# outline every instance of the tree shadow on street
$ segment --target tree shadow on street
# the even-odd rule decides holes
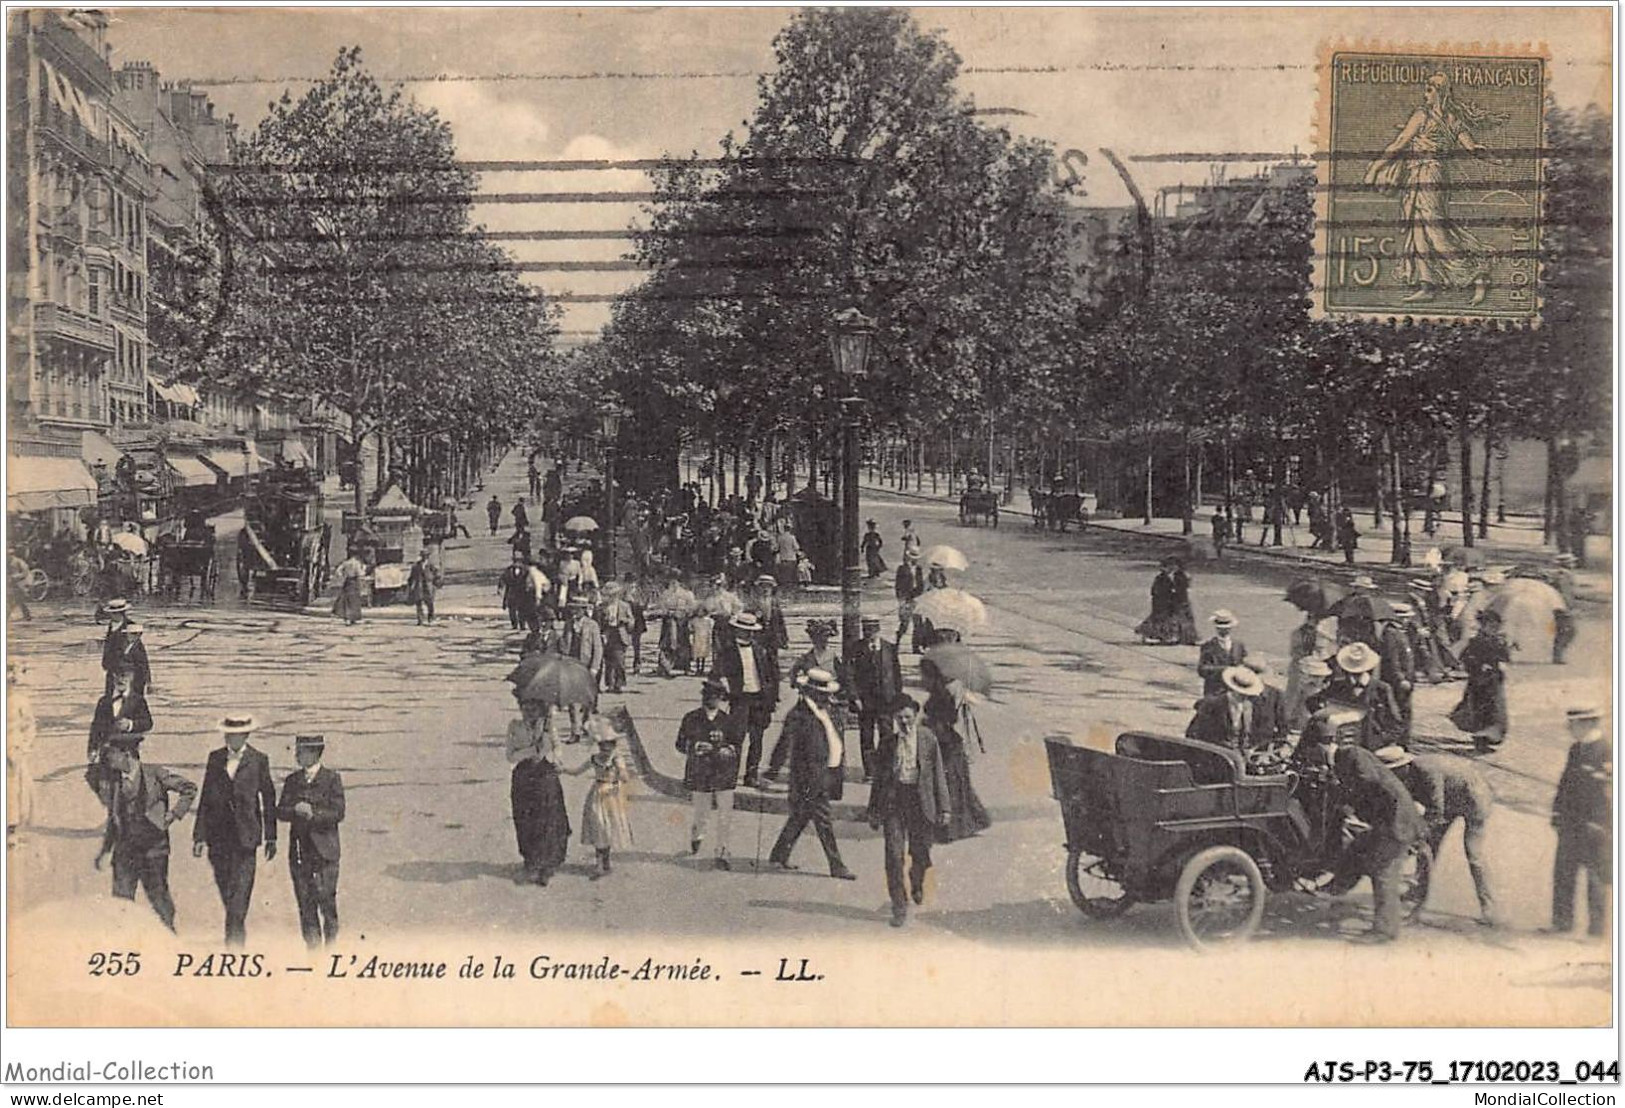
[[[450,884],[489,878],[511,881],[522,869],[518,863],[496,863],[485,861],[440,861],[427,860],[398,863],[388,866],[384,871],[385,876],[402,882],[433,884]]]
[[[749,907],[760,908],[869,924],[885,922],[889,917],[889,907],[869,909],[818,901],[766,900],[754,899],[748,902]],[[815,872],[812,876],[826,876]]]

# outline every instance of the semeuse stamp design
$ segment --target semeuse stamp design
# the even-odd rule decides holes
[[[1534,322],[1539,318],[1538,257],[1542,195],[1545,58],[1533,53],[1516,56],[1475,49],[1458,54],[1335,50],[1322,56],[1315,309],[1324,316]]]

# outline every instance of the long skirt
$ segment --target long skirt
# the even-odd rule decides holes
[[[333,614],[350,622],[358,620],[362,617],[362,600],[360,578],[350,578],[344,582],[334,603]]]
[[[633,836],[628,817],[624,787],[618,783],[596,781],[586,796],[582,817],[582,844],[598,848],[623,849],[632,844]]]
[[[1166,645],[1175,644],[1193,645],[1197,640],[1194,618],[1187,605],[1183,611],[1176,608],[1162,611],[1154,611],[1136,627],[1136,633],[1142,638]]]
[[[1504,679],[1498,676],[1487,679],[1469,679],[1460,703],[1451,711],[1449,719],[1461,731],[1498,743],[1506,738],[1509,727],[1509,720]]]
[[[969,764],[962,740],[956,737],[939,740],[947,783],[951,815],[947,824],[939,829],[939,842],[949,842],[970,837],[990,827],[992,822],[973,786]]]
[[[572,829],[569,822],[562,787],[556,768],[549,763],[528,759],[514,766],[511,779],[511,804],[518,848],[527,869],[550,874],[561,866],[565,860]]]

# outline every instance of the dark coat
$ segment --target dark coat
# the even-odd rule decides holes
[[[1238,736],[1232,728],[1227,695],[1222,692],[1197,702],[1195,714],[1188,725],[1185,733],[1188,738],[1241,750],[1258,746],[1265,746],[1284,735],[1284,731],[1277,732],[1268,713],[1261,710],[1261,698],[1253,698],[1251,706],[1251,725],[1247,736]]]
[[[1612,744],[1606,737],[1571,744],[1553,803],[1553,823],[1561,833],[1590,829],[1606,832],[1612,827]]]
[[[1221,694],[1226,690],[1222,678],[1223,670],[1243,663],[1247,653],[1245,645],[1232,636],[1230,648],[1226,650],[1220,643],[1217,637],[1208,640],[1201,645],[1198,662],[1198,673],[1203,678],[1204,686],[1203,692],[1205,697]]]
[[[128,720],[132,725],[129,733],[144,734],[153,728],[153,720],[144,697],[133,691],[125,698],[116,716],[112,709],[112,694],[105,695],[98,700],[93,715],[87,747],[87,761],[94,762],[108,737],[120,733],[116,725],[121,720]]]
[[[882,713],[903,688],[903,680],[896,645],[878,637],[873,647],[866,641],[859,642],[853,649],[848,668],[852,678],[852,691],[864,714],[873,715]]]
[[[1493,793],[1481,775],[1469,764],[1460,758],[1438,755],[1416,755],[1411,763],[1396,768],[1394,772],[1407,787],[1414,800],[1424,806],[1428,823],[1447,824],[1460,817],[1471,824],[1479,823],[1489,815],[1494,803]]]
[[[413,563],[409,572],[407,588],[408,598],[414,601],[424,598],[432,598],[441,586],[442,580],[442,570],[434,564],[419,561]]]
[[[801,699],[785,715],[781,740],[789,749],[789,796],[792,807],[799,801],[820,798],[837,801],[842,798],[844,781],[842,768],[827,766],[830,754],[828,738],[823,725]]]
[[[1344,680],[1335,678],[1319,696],[1321,703],[1328,705],[1344,705],[1359,709],[1365,713],[1362,728],[1362,743],[1367,749],[1374,750],[1393,743],[1408,745],[1409,737],[1403,715],[1391,688],[1383,681],[1375,678],[1362,689]]]
[[[894,581],[894,591],[898,602],[911,601],[925,592],[925,577],[920,565],[905,562],[898,566]]]
[[[253,850],[262,842],[275,843],[277,814],[275,789],[268,758],[249,744],[244,749],[235,778],[226,774],[227,747],[216,748],[208,757],[194,828],[194,841],[215,848]]]
[[[121,629],[108,633],[104,639],[102,658],[102,667],[107,674],[110,683],[113,669],[121,664],[130,668],[133,675],[132,687],[136,691],[144,694],[150,683],[150,664],[145,644],[139,636],[131,635]]]
[[[290,825],[289,838],[290,860],[313,860],[317,858],[326,862],[337,862],[340,857],[340,839],[338,825],[345,817],[345,796],[341,776],[335,771],[324,766],[319,769],[314,780],[307,782],[305,769],[296,769],[285,778],[281,798],[276,809],[279,818]],[[309,818],[296,815],[293,808],[302,801],[310,803],[313,813]]]
[[[926,820],[933,824],[941,823],[951,815],[948,780],[936,733],[921,718],[916,729],[916,747],[918,763],[918,777],[914,787],[918,792],[922,812]],[[876,768],[867,815],[872,820],[878,820],[891,813],[901,800],[899,790],[907,787],[895,781],[895,764],[898,737],[892,728],[882,732],[874,763]]]
[[[713,653],[712,676],[724,682],[728,689],[731,700],[737,705],[743,693],[743,668],[736,644],[731,643],[725,646],[719,644]],[[759,635],[752,645],[762,696],[768,705],[777,705],[780,681],[776,660]]]
[[[1382,661],[1381,670],[1381,680],[1395,690],[1401,690],[1408,686],[1414,686],[1416,673],[1415,653],[1410,636],[1405,629],[1396,623],[1388,623],[1384,629],[1379,646]]]
[[[686,756],[683,784],[690,792],[712,792],[729,790],[736,787],[740,754],[738,724],[728,710],[720,709],[714,719],[707,719],[704,707],[698,707],[686,713],[680,722],[675,748]]]
[[[1425,827],[1412,796],[1400,779],[1371,752],[1361,747],[1338,746],[1333,767],[1337,781],[1339,798],[1376,833],[1406,845],[1416,842],[1425,835]]]

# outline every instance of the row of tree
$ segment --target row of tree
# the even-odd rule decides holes
[[[1101,258],[1090,296],[1079,293],[1079,221],[1057,180],[1052,149],[989,124],[955,85],[960,59],[901,10],[845,9],[798,12],[775,40],[776,69],[760,79],[758,103],[741,136],[725,135],[720,159],[681,161],[661,174],[638,255],[652,275],[618,302],[605,339],[582,360],[633,405],[635,441],[671,462],[680,444],[769,461],[802,443],[812,456],[832,446],[840,396],[863,396],[870,435],[941,440],[949,430],[975,440],[985,427],[1012,429],[1033,457],[1083,435],[1144,451],[1147,514],[1158,441],[1184,440],[1189,521],[1191,449],[1219,441],[1283,485],[1288,454],[1314,459],[1310,480],[1377,471],[1395,503],[1437,471],[1446,445],[1463,449],[1463,504],[1474,505],[1467,441],[1535,437],[1551,443],[1558,475],[1573,436],[1605,431],[1609,411],[1610,123],[1599,111],[1549,113],[1542,325],[1539,329],[1311,321],[1312,175],[1269,183],[1200,217],[1158,223],[1147,259],[1124,237],[1126,256]],[[837,381],[827,343],[832,315],[852,304],[879,321],[867,376],[860,382]],[[1395,558],[1405,558],[1403,518],[1395,520]]]
[[[433,464],[439,491],[461,491],[477,461],[533,424],[570,370],[553,349],[557,314],[539,290],[519,280],[510,258],[471,219],[476,177],[457,161],[451,128],[436,113],[376,83],[354,48],[340,51],[330,73],[296,100],[285,93],[236,151],[232,166],[212,176],[207,196],[210,218],[196,241],[180,251],[170,295],[158,297],[154,328],[184,369],[182,379],[252,395],[321,400],[347,415],[356,452],[370,438],[378,460],[375,480],[359,463],[355,495],[358,512],[392,481],[391,462]],[[420,472],[413,473],[422,496],[428,492]]]

